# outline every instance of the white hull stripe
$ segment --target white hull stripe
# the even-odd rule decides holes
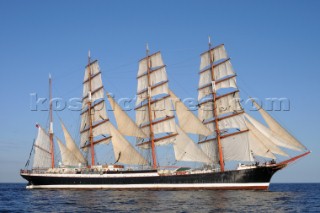
[[[172,189],[195,188],[217,188],[215,189],[224,188],[248,188],[253,187],[251,188],[258,187],[269,187],[269,183],[202,183],[200,184],[122,184],[124,185],[118,184],[109,184],[96,185],[92,184],[92,185],[88,184],[70,185],[30,185],[25,188],[30,189],[40,189],[44,188],[49,189]]]
[[[152,173],[138,173],[116,174],[21,174],[24,175],[28,176],[47,177],[63,177],[80,178],[109,178],[120,177],[118,178],[125,177],[153,177],[158,176],[160,175],[156,172]]]

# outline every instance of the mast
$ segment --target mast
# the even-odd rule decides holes
[[[150,65],[149,50],[148,43],[146,47],[147,66],[147,72],[148,78],[147,76],[148,86],[147,98],[148,102],[148,111],[149,121],[150,131],[151,147],[152,155],[153,169],[156,169],[157,167],[157,162],[155,150],[153,126],[152,122],[151,105],[151,89],[150,72]]]
[[[91,92],[92,88],[91,81],[91,68],[90,63],[91,58],[90,55],[90,51],[89,49],[88,56],[88,82],[89,86],[88,97],[87,104],[88,108],[89,124],[89,138],[91,153],[91,165],[95,165],[95,159],[94,155],[95,155],[94,149],[93,136],[91,111]]]
[[[50,73],[49,75],[49,110],[50,122],[49,131],[50,145],[51,161],[51,167],[54,168],[54,154],[53,137],[53,123],[52,106],[52,81]]]
[[[209,49],[210,58],[211,74],[212,87],[213,103],[213,112],[215,124],[215,128],[217,139],[218,147],[219,159],[220,169],[223,173],[224,169],[224,163],[222,147],[221,142],[221,138],[220,134],[219,125],[217,117],[217,112],[216,97],[215,84],[214,66],[213,61],[214,63],[213,53],[211,53],[211,39],[209,35],[209,45],[208,43]]]

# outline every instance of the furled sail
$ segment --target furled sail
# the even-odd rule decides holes
[[[201,162],[209,164],[211,163],[211,159],[194,143],[192,139],[190,139],[186,133],[178,126],[176,126],[177,131],[178,135],[177,134],[176,139],[173,144],[174,151],[176,160],[180,161],[184,161]]]
[[[148,56],[139,61],[139,68],[137,77],[138,83],[137,89],[136,116],[136,123],[148,138],[148,140],[142,139],[140,144],[137,145],[141,148],[149,148],[151,141],[151,127],[155,135],[154,139],[155,145],[162,145],[172,143],[176,134],[176,129],[173,108],[169,93],[168,80],[166,72],[166,68],[163,62],[160,51],[156,53]]]
[[[109,120],[106,111],[106,107],[104,99],[104,91],[102,81],[101,72],[97,61],[95,61],[86,66],[83,85],[83,93],[81,118],[80,133],[80,146],[83,150],[87,150],[90,146],[90,132],[92,129],[92,136],[93,140],[92,142],[94,145],[104,143],[109,143],[110,139],[109,135],[110,133],[108,126],[108,122]],[[99,137],[99,139],[95,139],[93,138]]]
[[[49,136],[45,130],[39,125],[38,126],[38,134],[34,144],[34,153],[33,168],[47,168],[51,167],[51,161],[50,144],[50,140]]]
[[[126,164],[139,165],[145,165],[148,163],[134,148],[125,138],[111,123],[108,123],[112,137],[112,141],[114,153],[116,161],[122,163]]]
[[[109,101],[113,110],[117,124],[119,132],[124,135],[138,137],[142,138],[146,138],[147,137],[143,132],[137,125],[122,109],[113,98],[109,95],[107,95]]]
[[[176,95],[171,91],[169,91],[170,96],[174,103],[177,116],[179,121],[179,125],[183,131],[184,131],[188,133],[199,134],[206,136],[213,134],[198,118],[192,113]]]
[[[252,99],[251,99],[258,110],[271,130],[272,131],[274,132],[287,143],[291,145],[296,147],[297,149],[301,151],[306,150],[306,147],[302,144],[293,136],[285,129],[270,115],[261,107]]]
[[[77,163],[74,165],[78,165],[79,163],[86,164],[86,160],[78,147],[68,131],[64,125],[62,121],[61,120],[61,125],[64,135],[66,144],[66,148],[75,156],[76,160]]]

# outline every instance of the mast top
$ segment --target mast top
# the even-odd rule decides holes
[[[88,57],[90,60],[91,57],[90,48],[88,51]]]
[[[148,57],[149,53],[149,46],[147,42],[146,44],[146,54]]]
[[[51,74],[50,72],[49,75],[49,79],[52,79]]]
[[[211,42],[211,36],[208,36],[208,44],[210,50],[212,45]]]

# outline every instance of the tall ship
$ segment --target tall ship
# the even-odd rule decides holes
[[[200,62],[197,111],[191,111],[169,86],[166,66],[163,61],[161,51],[150,54],[147,46],[146,56],[139,61],[137,77],[137,89],[134,121],[120,105],[111,94],[104,90],[101,71],[97,60],[92,61],[89,53],[87,66],[85,68],[83,84],[81,119],[78,141],[70,134],[65,124],[60,120],[65,142],[58,138],[53,129],[52,103],[50,102],[50,121],[46,128],[37,124],[38,134],[33,144],[29,159],[25,168],[20,171],[21,176],[28,181],[27,188],[32,189],[42,188],[121,189],[185,190],[190,189],[238,189],[267,190],[273,174],[311,152],[253,99],[252,103],[263,119],[263,124],[251,115],[241,106],[236,74],[223,44],[212,47],[209,38],[209,49],[200,55]],[[111,147],[112,153],[110,162],[100,163],[96,161],[99,149],[106,146]],[[106,99],[111,107],[115,122],[112,123],[107,114]],[[53,81],[49,77],[50,101],[52,96],[51,85]],[[172,159],[164,162],[161,158]]]

